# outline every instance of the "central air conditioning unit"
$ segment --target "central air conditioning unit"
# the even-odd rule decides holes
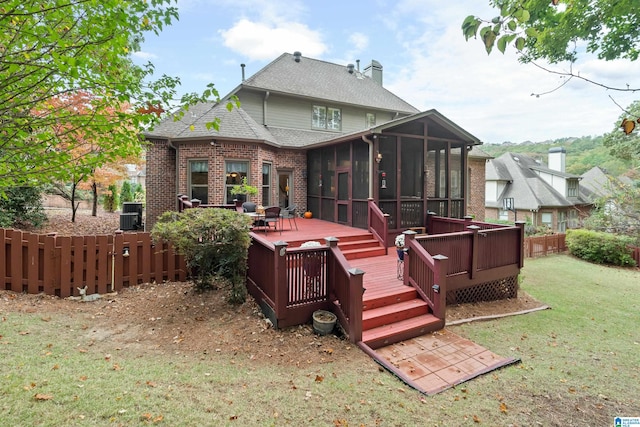
[[[120,230],[127,231],[138,230],[139,224],[139,217],[137,212],[129,212],[125,213],[120,213]]]
[[[124,202],[121,217],[121,230],[126,230],[122,226],[122,215],[129,214],[134,214],[137,216],[135,224],[136,228],[133,228],[133,230],[143,230],[143,218],[142,220],[143,207],[142,203],[138,202]]]

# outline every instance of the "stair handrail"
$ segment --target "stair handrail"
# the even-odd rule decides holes
[[[429,305],[435,317],[443,321],[445,320],[446,312],[447,270],[447,265],[448,257],[440,254],[432,255],[416,240],[416,233],[410,230],[405,232],[405,245],[406,251],[404,259],[405,265],[405,284],[414,287],[418,293]],[[422,265],[426,268],[416,268],[415,265]]]
[[[375,202],[373,198],[368,198],[368,231],[372,233],[372,234],[385,249],[385,255],[388,254],[388,246],[386,242],[388,234],[388,219],[389,215],[382,212],[382,211]]]

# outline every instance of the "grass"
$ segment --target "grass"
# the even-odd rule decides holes
[[[486,425],[601,426],[612,425],[614,416],[640,416],[638,353],[640,349],[640,272],[592,265],[564,255],[526,261],[522,288],[536,298],[552,306],[551,310],[487,322],[474,323],[450,328],[456,333],[468,337],[500,355],[520,357],[523,363],[493,372],[430,398],[421,395],[386,373],[355,347],[325,364],[287,367],[253,362],[248,354],[240,353],[233,357],[220,354],[148,354],[93,345],[85,336],[91,319],[5,311],[0,299],[0,420],[2,425],[187,425],[269,426],[274,425],[363,426],[443,426]]]

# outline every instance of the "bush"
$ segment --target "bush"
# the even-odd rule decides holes
[[[35,228],[39,228],[46,222],[47,218],[42,203],[41,192],[39,188],[31,187],[13,187],[4,189],[4,194],[0,196],[0,227],[10,227],[22,229]]]
[[[120,204],[119,202],[119,198],[116,185],[113,184],[108,186],[107,192],[103,196],[103,206],[106,212],[115,212],[118,208]]]
[[[201,291],[214,289],[218,278],[222,277],[230,282],[230,292],[227,300],[232,303],[241,303],[245,301],[247,293],[246,286],[246,277],[248,250],[250,243],[249,232],[252,218],[230,210],[210,208],[212,209],[188,209],[181,213],[167,212],[161,215],[151,231],[154,241],[162,240],[170,242],[185,259],[190,275],[195,281],[196,288]]]
[[[582,229],[576,230],[568,230],[566,234],[566,244],[572,254],[587,261],[603,264],[609,264],[621,266],[635,266],[635,262],[631,255],[629,247],[634,240],[626,236],[621,236],[608,233],[594,231]]]
[[[134,200],[133,190],[130,182],[126,180],[122,183],[120,194],[120,205],[121,205],[126,202],[133,202]]]

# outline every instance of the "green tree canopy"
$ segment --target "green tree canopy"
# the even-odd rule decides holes
[[[142,127],[151,128],[173,104],[177,108],[218,97],[217,91],[210,85],[199,95],[194,93],[183,95],[178,101],[176,94],[180,79],[166,76],[152,82],[153,65],[136,66],[131,59],[131,54],[139,49],[146,34],[159,32],[179,16],[173,0],[5,0],[0,3],[0,79],[2,86],[0,93],[0,188],[48,181],[53,174],[58,177],[72,159],[70,141],[89,141],[118,153],[140,150],[139,132]],[[81,111],[76,111],[64,102],[53,103],[52,99],[62,100],[80,91],[92,94],[90,104]],[[87,156],[93,167],[99,166],[91,156]],[[105,159],[115,157],[103,153]],[[62,123],[64,132],[59,132]]]
[[[545,59],[551,63],[567,61],[573,62],[577,59],[581,49],[587,53],[593,53],[600,59],[607,60],[620,59],[637,60],[640,53],[640,10],[637,0],[490,0],[490,5],[499,10],[499,14],[491,19],[485,19],[471,15],[466,18],[462,25],[463,32],[466,39],[480,35],[486,49],[489,54],[495,44],[502,53],[508,44],[513,43],[522,54],[521,59],[525,61]]]

